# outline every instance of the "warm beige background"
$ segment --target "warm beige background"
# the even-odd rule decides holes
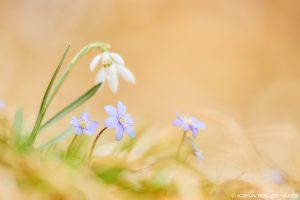
[[[137,119],[146,119],[150,122],[166,122],[172,120],[176,111],[201,117],[202,112],[213,110],[235,118],[239,123],[247,125],[262,124],[291,123],[295,125],[300,122],[300,47],[300,2],[296,0],[236,0],[228,1],[206,0],[95,0],[91,1],[81,0],[34,0],[20,1],[0,0],[0,74],[1,78],[0,91],[1,97],[8,103],[8,109],[11,113],[18,107],[24,107],[29,119],[34,119],[45,88],[68,42],[73,43],[68,59],[87,43],[97,40],[102,40],[112,45],[112,50],[121,53],[137,78],[136,86],[121,81],[119,92],[116,96],[106,88],[83,107],[93,110],[93,115],[101,117],[102,106],[108,103],[115,103],[117,99],[124,101]],[[65,84],[50,111],[50,114],[76,97],[92,85],[95,75],[90,73],[88,67],[90,60],[97,52],[95,51],[80,62]],[[84,108],[78,110],[76,114]]]

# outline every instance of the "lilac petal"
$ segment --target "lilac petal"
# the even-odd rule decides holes
[[[201,160],[202,162],[203,157],[201,152],[200,150],[196,144],[192,139],[188,138],[187,137],[187,141],[191,146],[193,150],[194,154],[200,162]]]
[[[181,120],[177,118],[173,121],[173,125],[176,126],[182,126],[184,122]]]
[[[76,126],[80,126],[80,122],[76,117],[72,117],[70,123],[71,125]]]
[[[204,122],[199,121],[193,124],[196,128],[205,129],[206,129],[206,126]]]
[[[83,129],[82,131],[81,127],[77,126],[79,127],[73,127],[74,132],[78,135],[81,135],[83,133]]]
[[[4,108],[5,106],[5,102],[2,100],[0,100],[0,109]]]
[[[273,170],[269,170],[267,174],[270,181],[276,184],[280,184],[284,182],[286,180],[284,180],[285,178],[283,173],[282,172],[282,171],[275,169],[271,169]]]
[[[125,126],[125,130],[131,138],[135,138],[136,136],[136,134],[134,130],[131,126],[127,126],[126,128]]]
[[[109,114],[111,116],[117,117],[118,115],[116,108],[110,105],[105,106],[104,108],[108,115]]]
[[[90,128],[96,131],[97,127],[98,129],[99,123],[96,121],[91,121],[90,124]]]
[[[88,129],[83,129],[83,133],[89,136],[93,135],[95,133],[93,131],[87,128]]]
[[[128,125],[133,125],[134,123],[133,118],[128,114],[127,113],[124,117],[125,120]]]
[[[185,131],[190,131],[191,130],[191,126],[189,125],[184,122],[182,122],[181,126],[184,130]]]
[[[105,126],[108,128],[117,128],[119,125],[119,120],[118,122],[117,118],[113,117],[110,117],[106,119],[105,122]]]
[[[126,113],[126,106],[120,101],[118,101],[118,114],[121,115],[125,115]]]
[[[92,135],[95,134],[99,125],[99,123],[95,121],[91,121],[93,122],[90,122],[89,127],[85,129],[85,133],[88,135]]]
[[[197,121],[199,120],[195,117],[189,117],[188,119],[193,123],[199,122]]]
[[[90,121],[89,120],[89,113],[87,112],[83,112],[81,115],[81,119],[82,119],[86,122]]]
[[[123,138],[124,134],[124,130],[122,126],[118,126],[116,129],[116,140],[119,141]]]
[[[194,153],[198,160],[201,161],[203,160],[203,157],[201,152],[199,151],[195,151]]]
[[[195,127],[194,126],[190,127],[190,128],[192,132],[193,137],[196,138],[196,137],[198,133],[198,129]]]

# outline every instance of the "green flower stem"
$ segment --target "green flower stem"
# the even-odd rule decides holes
[[[181,150],[186,137],[186,133],[188,132],[184,131],[183,134],[181,141],[176,154],[176,157],[179,158],[179,155]]]
[[[104,127],[98,134],[95,139],[91,147],[88,158],[90,159],[88,160],[91,160],[92,154],[94,150],[95,146],[97,142],[97,141],[101,135],[107,128],[108,127]]]
[[[77,133],[73,138],[68,148],[66,155],[66,157],[68,157],[71,151],[72,147],[73,146],[75,142],[78,137]]]

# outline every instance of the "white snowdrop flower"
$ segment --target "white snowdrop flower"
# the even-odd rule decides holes
[[[124,60],[119,54],[107,51],[95,56],[92,61],[90,65],[90,71],[94,71],[99,64],[101,67],[97,75],[96,79],[96,83],[100,83],[100,82],[104,83],[107,79],[110,88],[112,92],[116,93],[118,89],[119,80],[118,79],[120,75],[124,80],[125,80],[131,83],[135,83],[135,78],[132,72],[125,66],[125,62]]]

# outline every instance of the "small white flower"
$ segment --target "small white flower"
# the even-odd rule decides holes
[[[112,92],[117,92],[118,86],[119,80],[118,82],[118,77],[120,76],[125,80],[131,83],[135,83],[135,78],[131,71],[125,66],[125,62],[121,56],[119,54],[111,52],[102,52],[104,53],[98,55],[94,57],[90,65],[90,71],[94,71],[97,66],[98,65],[102,66],[98,73],[96,79],[96,83],[100,83],[100,82],[104,83],[106,79]]]

